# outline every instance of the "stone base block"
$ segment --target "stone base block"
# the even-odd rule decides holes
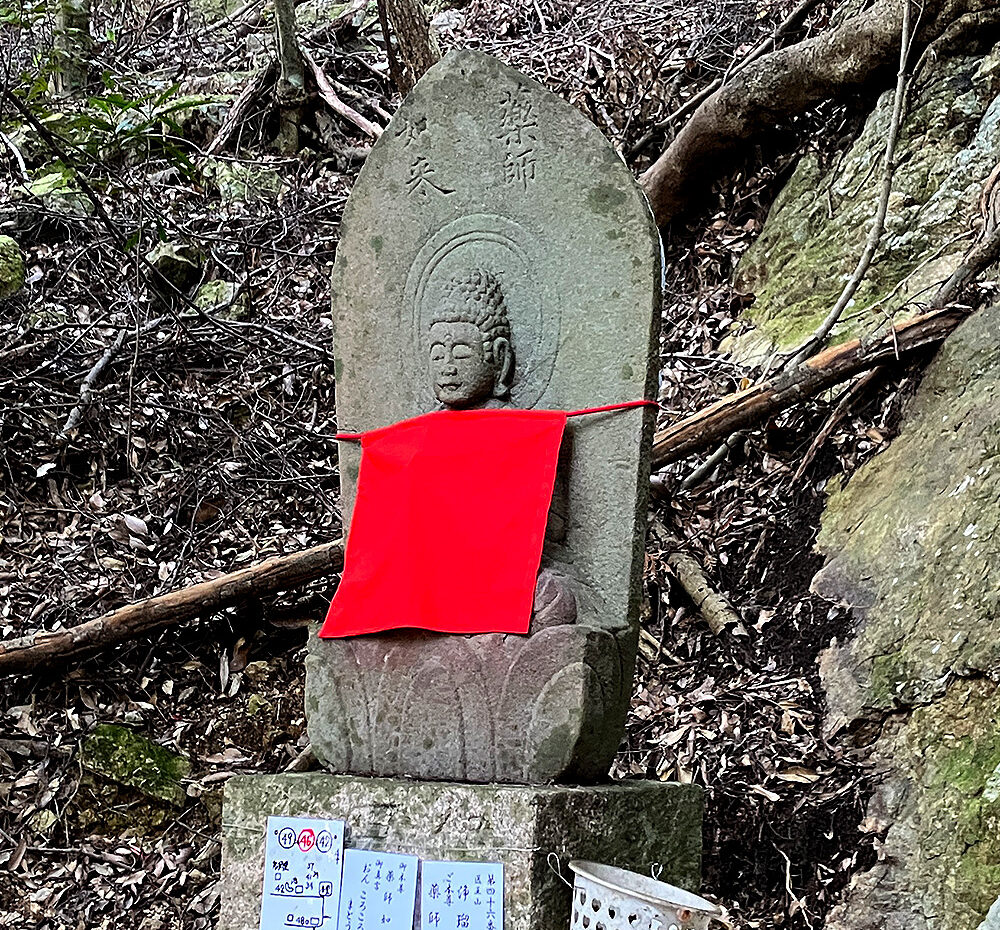
[[[630,781],[591,787],[480,785],[311,774],[233,777],[226,785],[223,814],[222,901],[218,930],[258,930],[263,876],[266,819],[270,815],[327,817],[347,821],[347,846],[413,854],[422,858],[504,862],[505,872],[505,930],[568,930],[571,893],[547,862],[553,852],[568,878],[567,862],[574,858],[589,859],[649,874],[655,863],[662,867],[661,879],[696,891],[700,880],[702,793],[696,786],[657,782]]]

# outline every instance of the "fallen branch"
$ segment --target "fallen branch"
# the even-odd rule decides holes
[[[295,554],[274,557],[262,563],[207,581],[128,605],[101,617],[61,631],[36,633],[0,644],[0,675],[30,672],[58,661],[80,657],[134,637],[200,616],[205,616],[250,600],[269,596],[341,570],[343,565],[343,547],[339,539]]]
[[[80,400],[71,411],[58,435],[59,439],[64,440],[70,437],[71,432],[79,426],[93,401],[93,396],[97,385],[106,370],[114,360],[125,342],[127,331],[122,329],[114,341],[108,345],[101,357],[90,370],[82,382],[79,394]],[[158,327],[164,318],[158,317],[143,326],[136,335],[137,340]]]
[[[684,542],[671,533],[659,521],[653,520],[650,533],[666,551],[665,560],[714,635],[721,636],[727,633],[745,636],[746,630],[739,615],[725,597],[715,590],[697,559],[684,550]]]
[[[383,132],[382,127],[369,120],[341,100],[324,71],[306,50],[302,50],[303,57],[313,72],[320,98],[336,113],[377,140]]]
[[[224,149],[242,125],[251,106],[263,91],[275,78],[278,68],[277,61],[273,60],[243,87],[240,93],[231,104],[219,129],[205,151],[205,156],[215,156]]]
[[[915,350],[941,342],[967,317],[969,309],[951,307],[925,314],[895,326],[877,342],[866,344],[856,340],[825,350],[794,369],[722,399],[656,434],[652,452],[653,469],[659,469],[722,441],[736,431],[753,426],[799,402],[849,378],[858,373],[894,361]]]
[[[234,606],[250,598],[268,596],[342,569],[343,551],[340,541],[318,546],[301,553],[280,557],[191,587],[126,606],[100,618],[63,631],[35,634],[0,644],[0,674],[24,673],[56,660],[77,657],[123,641],[137,635]],[[875,344],[865,345],[857,340],[824,351],[788,373],[729,396],[656,434],[651,461],[656,470],[723,440],[737,430],[751,426],[858,373],[895,360],[918,349],[941,342],[968,316],[968,309],[950,307],[917,317],[893,328]],[[1000,235],[996,234],[971,252],[963,268],[962,280],[966,283],[1000,251]]]
[[[81,384],[79,395],[81,399],[71,411],[63,427],[57,436],[61,439],[66,439],[72,430],[78,426],[92,401],[94,390],[103,373],[119,352],[124,342],[126,332],[123,328],[112,343],[108,345],[101,357],[88,373]]]
[[[283,771],[287,773],[296,772],[303,772],[310,771],[316,768],[317,760],[310,743],[293,759],[286,766]]]
[[[681,490],[689,490],[697,487],[704,482],[721,463],[727,459],[729,455],[734,449],[742,447],[746,437],[745,432],[737,431],[729,436],[719,447],[686,477],[680,484]]]

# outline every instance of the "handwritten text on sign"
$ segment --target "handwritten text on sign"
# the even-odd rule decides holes
[[[271,816],[268,820],[260,930],[280,930],[284,928],[320,928],[324,930],[336,930],[340,898],[344,834],[344,821]]]
[[[350,849],[345,852],[339,926],[339,930],[412,930],[415,905],[418,861],[416,857],[399,854]]]
[[[499,863],[482,863],[435,861],[423,861],[421,865],[421,898],[420,902],[421,930],[503,930],[503,865]]]

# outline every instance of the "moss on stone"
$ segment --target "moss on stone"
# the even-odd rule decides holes
[[[827,917],[826,930],[872,930],[884,927],[904,927],[908,930],[971,930],[987,915],[1000,887],[1000,691],[988,680],[957,681],[937,700],[889,723],[876,748],[875,760],[884,770],[868,811],[876,819],[890,822],[879,867],[858,876],[842,904]]]
[[[183,803],[185,794],[181,781],[189,775],[190,765],[184,758],[126,728],[102,723],[83,742],[81,748],[81,760],[84,766],[92,772],[132,788],[150,797],[178,805]]]
[[[25,268],[24,257],[18,244],[13,238],[0,234],[0,301],[16,294],[25,285]]]
[[[199,167],[206,180],[215,186],[223,202],[238,202],[249,203],[276,198],[285,188],[284,182],[279,172],[271,168],[212,158],[205,158],[199,162]]]
[[[936,915],[935,926],[943,930],[965,930],[983,919],[1000,889],[1000,804],[995,796],[984,792],[1000,763],[1000,694],[991,682],[956,682],[942,700],[916,711],[892,748],[897,769],[911,774],[909,813],[895,828],[901,850],[909,862],[911,870],[928,886],[924,894],[938,898],[942,904],[928,902],[925,913]]]

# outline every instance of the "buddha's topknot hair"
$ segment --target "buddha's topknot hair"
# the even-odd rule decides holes
[[[434,317],[434,322],[464,322],[476,325],[483,335],[484,351],[487,358],[493,360],[493,344],[496,339],[502,338],[511,344],[511,331],[506,304],[498,277],[486,270],[474,269],[467,273],[452,277],[445,290],[445,297]]]

